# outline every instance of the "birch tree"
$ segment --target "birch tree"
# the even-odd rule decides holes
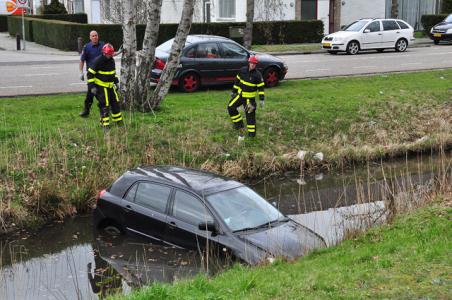
[[[251,49],[252,42],[253,36],[253,29],[254,9],[254,0],[247,0],[246,22],[245,32],[243,41],[244,43],[244,47],[247,49]]]
[[[161,104],[168,92],[175,74],[178,64],[179,66],[181,52],[184,46],[191,27],[194,12],[195,0],[184,0],[184,4],[182,12],[181,20],[178,27],[175,38],[173,42],[168,60],[165,66],[159,81],[150,100],[150,107],[153,109],[158,108]]]
[[[134,101],[135,93],[135,86],[136,58],[137,41],[136,40],[136,25],[134,9],[135,7],[135,0],[126,0],[122,2],[122,13],[123,21],[122,25],[123,33],[123,49],[121,61],[120,95],[122,99],[126,99],[127,102]]]

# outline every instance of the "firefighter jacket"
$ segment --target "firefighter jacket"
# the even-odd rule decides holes
[[[113,88],[114,84],[119,82],[118,77],[116,74],[115,66],[115,62],[113,58],[108,58],[103,55],[101,55],[95,59],[92,64],[88,69],[87,78],[89,90],[96,85],[107,88]]]
[[[261,73],[256,69],[249,71],[249,68],[246,66],[241,68],[235,80],[233,88],[233,92],[238,94],[245,98],[254,98],[259,95],[260,100],[264,101],[264,82]]]

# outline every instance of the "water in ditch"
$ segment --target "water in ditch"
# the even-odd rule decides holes
[[[215,273],[230,265],[228,261],[207,261],[196,252],[153,244],[148,240],[133,236],[114,238],[105,237],[93,230],[91,216],[84,216],[50,224],[37,232],[23,231],[0,239],[0,291],[1,299],[96,299],[114,293],[128,293],[134,288],[153,282],[169,282],[193,276],[201,272]],[[451,168],[452,154],[441,157],[421,156],[381,164],[375,163],[334,173],[319,173],[314,176],[301,177],[296,171],[247,182],[252,187],[287,215],[321,235],[329,245],[338,244],[349,231],[361,230],[373,225],[384,223],[386,216],[385,201],[389,196],[393,198],[413,190],[421,192],[427,190],[431,185],[432,181],[441,169]]]

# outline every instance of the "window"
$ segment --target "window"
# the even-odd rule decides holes
[[[196,51],[197,47],[195,46],[196,47],[192,47],[186,51],[185,50],[184,56],[188,58],[195,58],[196,54]]]
[[[344,30],[345,31],[357,32],[361,30],[367,23],[369,21],[356,21],[346,27]]]
[[[214,222],[212,217],[203,203],[197,198],[185,192],[180,191],[176,191],[175,198],[174,196],[173,215],[174,217],[180,220],[193,225],[197,227],[201,222]]]
[[[220,0],[219,3],[219,17],[222,18],[235,18],[235,0]]]
[[[135,203],[144,207],[163,213],[165,213],[167,204],[168,198],[170,194],[171,190],[170,188],[165,186],[151,183],[147,182],[140,182],[138,186],[135,197]]]
[[[135,184],[132,188],[131,187],[127,193],[126,197],[123,199],[130,201],[130,202],[134,202],[137,189],[138,185],[139,184]]]
[[[380,31],[380,23],[379,21],[375,21],[371,23],[365,28],[370,30],[370,32],[376,32]]]
[[[317,0],[301,0],[301,19],[304,20],[313,20],[317,19]]]
[[[219,58],[219,52],[217,43],[207,43],[203,44],[199,44],[197,48],[196,55],[197,58]]]
[[[223,54],[224,58],[246,58],[248,55],[247,51],[239,46],[235,44],[231,43],[223,43]]]
[[[400,27],[402,29],[409,29],[409,27],[406,23],[401,21],[397,21],[397,23]]]
[[[383,22],[382,20],[383,24],[384,31],[396,30],[400,29],[396,22],[391,20],[384,20]]]

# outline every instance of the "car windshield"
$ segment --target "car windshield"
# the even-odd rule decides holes
[[[285,217],[279,211],[259,195],[251,189],[247,187],[241,187],[224,191],[208,196],[207,199],[223,220],[233,232],[260,227],[273,222],[285,220]]]
[[[447,17],[445,17],[447,18],[443,21],[447,23],[452,23],[452,14],[451,14]]]
[[[348,31],[357,32],[361,30],[367,23],[368,25],[368,21],[356,21],[345,28],[344,31]]]

